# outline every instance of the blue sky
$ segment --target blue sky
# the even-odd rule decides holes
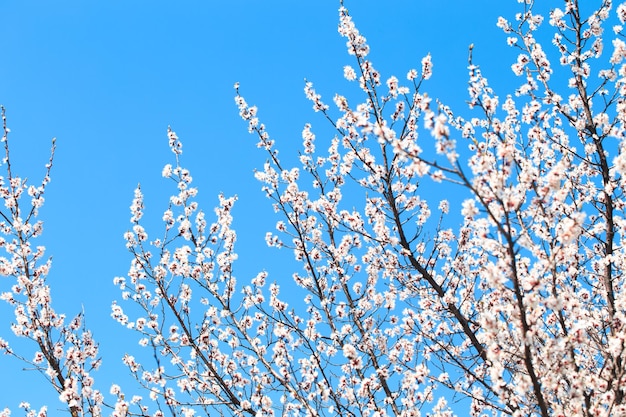
[[[342,76],[342,67],[354,61],[345,51],[345,42],[337,33],[338,1],[117,1],[35,1],[0,4],[0,103],[7,107],[11,146],[16,171],[37,183],[43,174],[52,136],[57,138],[57,154],[41,217],[45,222],[42,241],[54,263],[49,280],[56,309],[71,315],[83,308],[105,359],[100,376],[100,388],[108,392],[108,381],[126,372],[119,360],[125,351],[135,349],[134,335],[128,333],[128,349],[124,331],[109,317],[111,301],[120,298],[112,277],[126,274],[130,260],[122,236],[129,226],[129,205],[138,182],[146,195],[147,218],[159,219],[167,203],[169,189],[160,175],[163,165],[172,161],[167,145],[166,127],[170,124],[184,142],[183,164],[192,171],[205,212],[211,212],[219,192],[239,196],[234,227],[238,230],[240,283],[263,269],[279,271],[292,260],[290,252],[277,253],[264,247],[265,232],[273,229],[276,218],[252,174],[266,160],[237,114],[232,86],[237,80],[248,102],[259,106],[261,116],[286,159],[297,154],[303,125],[324,126],[323,118],[313,112],[302,91],[306,77],[329,102],[335,92],[351,88]],[[422,56],[432,53],[435,73],[425,87],[429,94],[461,110],[466,96],[467,45],[475,43],[474,58],[497,89],[514,80],[509,68],[516,54],[505,45],[505,35],[494,25],[499,15],[512,18],[519,6],[515,0],[444,1],[395,1],[347,0],[346,5],[370,44],[374,64],[386,77],[396,74],[401,80],[410,68],[419,68]],[[38,406],[48,402],[51,412],[60,404],[49,387],[35,388],[42,377],[34,373],[16,372],[22,367],[14,361],[0,356],[0,373],[13,376],[0,378],[0,407],[16,408],[22,399]],[[0,337],[10,338],[11,309],[0,305]],[[0,279],[3,292],[11,283]]]

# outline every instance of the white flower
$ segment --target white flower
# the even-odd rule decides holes
[[[349,81],[353,81],[357,78],[355,70],[351,67],[352,66],[346,65],[343,70],[344,70],[344,77]]]
[[[350,359],[355,359],[357,356],[357,351],[355,347],[353,345],[349,344],[344,344],[343,349],[343,353],[346,358],[352,360]]]
[[[171,164],[166,164],[168,165],[165,165],[162,171],[162,176],[166,178],[169,178],[172,174],[173,171],[172,166]]]

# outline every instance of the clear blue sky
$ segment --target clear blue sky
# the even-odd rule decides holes
[[[293,255],[264,248],[264,233],[274,228],[275,218],[251,172],[266,160],[237,114],[232,87],[237,80],[248,102],[259,106],[260,116],[277,141],[283,155],[296,155],[304,123],[325,124],[303,96],[304,77],[314,82],[318,91],[330,101],[334,93],[346,88],[341,69],[354,61],[345,51],[345,42],[337,33],[338,1],[186,1],[174,2],[138,0],[124,1],[35,0],[26,2],[8,1],[0,4],[0,103],[6,106],[17,173],[38,182],[47,159],[51,137],[57,137],[57,154],[41,217],[45,221],[43,243],[54,260],[50,281],[55,308],[71,316],[83,308],[104,356],[103,370],[95,375],[100,388],[107,392],[110,380],[127,372],[119,361],[124,352],[135,349],[134,335],[128,332],[130,348],[125,348],[124,330],[110,318],[110,303],[121,296],[112,283],[113,277],[126,274],[130,260],[122,236],[129,226],[129,206],[138,181],[146,194],[147,218],[159,219],[170,195],[160,174],[164,163],[172,162],[167,145],[166,128],[170,124],[184,142],[183,163],[192,171],[205,212],[211,213],[219,192],[239,195],[235,218],[240,256],[237,274],[241,283],[262,269],[281,271],[281,263],[289,263]],[[346,5],[371,45],[374,65],[387,77],[394,74],[403,79],[409,68],[419,68],[422,56],[432,53],[435,74],[426,87],[429,94],[461,109],[466,96],[467,45],[475,43],[474,57],[497,89],[514,79],[509,68],[516,54],[505,45],[506,36],[494,25],[499,14],[511,18],[519,6],[515,0],[483,0],[395,1],[347,0]],[[52,416],[59,402],[49,386],[38,388],[39,374],[18,372],[20,364],[0,356],[0,406],[15,409],[22,399],[38,405],[48,402]],[[12,312],[7,305],[0,305],[0,337],[9,338]],[[0,287],[3,291],[11,283],[2,278]],[[272,255],[275,263],[269,264],[267,254]]]

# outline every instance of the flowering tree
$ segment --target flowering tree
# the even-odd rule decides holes
[[[33,241],[42,233],[42,222],[37,219],[39,209],[44,203],[44,193],[49,181],[55,147],[53,139],[50,159],[44,177],[39,186],[28,185],[26,179],[15,175],[12,170],[9,148],[9,133],[4,106],[1,111],[3,133],[2,142],[5,153],[3,160],[4,175],[0,179],[0,193],[5,207],[0,213],[0,230],[4,237],[0,237],[0,246],[6,251],[7,257],[0,257],[0,274],[15,279],[9,291],[1,293],[0,298],[14,307],[15,319],[10,328],[16,336],[23,337],[33,342],[37,350],[32,359],[19,352],[14,351],[4,339],[0,338],[0,351],[15,357],[44,374],[59,395],[59,399],[66,404],[70,415],[76,417],[86,412],[98,414],[102,400],[101,393],[93,388],[93,378],[89,373],[99,367],[98,348],[90,333],[84,326],[82,313],[66,323],[66,315],[56,313],[51,303],[50,289],[46,282],[51,263],[51,259],[44,259],[45,248],[41,246],[33,247]],[[28,415],[35,415],[35,410],[31,410],[29,403],[21,403]],[[38,415],[46,415],[47,408],[43,406]],[[8,415],[10,410],[3,410],[0,415]]]
[[[111,387],[113,415],[302,415],[383,416],[451,415],[450,399],[466,399],[470,415],[557,416],[626,415],[626,307],[625,270],[626,108],[626,48],[620,23],[626,22],[626,3],[597,0],[592,11],[571,0],[550,12],[548,22],[525,0],[514,21],[498,20],[510,46],[521,52],[511,68],[521,82],[503,99],[493,91],[469,52],[469,111],[464,117],[422,91],[433,70],[430,54],[422,59],[421,71],[410,70],[404,83],[392,75],[385,82],[368,57],[370,49],[342,4],[338,29],[355,61],[344,69],[345,79],[358,83],[361,101],[352,105],[345,96],[335,95],[333,110],[307,82],[304,93],[336,132],[329,141],[318,141],[309,123],[303,128],[299,167],[285,167],[269,133],[235,86],[238,110],[269,159],[256,175],[280,219],[266,244],[291,251],[303,267],[279,284],[262,271],[252,279],[234,277],[236,254],[231,212],[236,198],[221,196],[212,222],[198,206],[190,172],[181,165],[182,145],[174,131],[167,132],[176,163],[166,165],[162,174],[177,187],[163,216],[164,230],[156,235],[142,227],[143,195],[138,186],[131,208],[132,229],[124,236],[133,258],[127,278],[116,278],[123,300],[113,304],[112,317],[139,334],[141,349],[123,358],[144,393],[127,397],[120,386]],[[41,353],[32,362],[45,371],[72,415],[103,413],[104,396],[94,389],[89,371],[98,365],[97,350],[79,317],[68,325],[50,308],[41,249],[29,249],[39,230],[35,218],[47,180],[37,189],[11,175],[5,126],[6,177],[1,189],[5,204],[3,231],[11,240],[2,242],[11,258],[2,260],[3,274],[15,276],[17,285],[2,297],[16,306],[15,332],[36,341]],[[434,182],[449,193],[465,196],[456,212],[447,200],[428,201],[422,189]],[[17,203],[23,189],[33,197],[28,216]],[[539,42],[543,29],[553,30],[552,48]],[[294,303],[294,293],[303,295],[303,303]]]

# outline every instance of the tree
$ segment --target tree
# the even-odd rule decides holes
[[[16,306],[15,333],[35,341],[41,353],[30,362],[1,342],[1,348],[44,371],[73,416],[105,413],[107,403],[114,415],[343,415],[451,415],[450,400],[467,399],[471,415],[554,416],[626,415],[625,227],[626,119],[626,49],[622,25],[626,20],[626,2],[616,7],[609,0],[595,1],[593,11],[572,0],[551,11],[547,24],[531,0],[524,0],[514,21],[497,21],[520,56],[511,68],[521,82],[503,100],[493,91],[469,52],[469,111],[465,117],[422,91],[434,68],[429,55],[422,59],[420,71],[409,70],[405,85],[392,75],[385,81],[368,58],[369,48],[343,4],[339,10],[339,31],[356,63],[343,69],[346,80],[359,83],[358,105],[336,94],[332,111],[307,81],[304,92],[335,132],[323,152],[310,124],[303,128],[299,167],[285,166],[255,107],[247,104],[236,85],[236,104],[268,160],[256,176],[281,219],[266,240],[270,246],[292,251],[303,268],[293,273],[293,282],[271,282],[266,271],[239,284],[234,273],[236,254],[231,212],[237,198],[220,196],[213,223],[199,209],[191,175],[181,164],[182,144],[173,131],[167,132],[176,163],[166,165],[162,174],[177,187],[163,216],[164,232],[152,239],[142,225],[143,195],[138,186],[131,208],[132,229],[124,235],[132,257],[128,278],[116,278],[124,301],[113,304],[112,317],[137,333],[147,353],[129,353],[123,360],[147,396],[127,398],[119,386],[111,387],[112,403],[95,387],[90,372],[99,365],[97,348],[79,316],[68,324],[51,308],[42,248],[33,249],[31,243],[41,230],[36,218],[48,178],[36,189],[12,174],[5,122],[6,175],[2,185],[4,246],[10,257],[1,259],[2,273],[16,277],[16,286],[2,297]],[[427,202],[423,189],[432,185],[463,196],[461,207],[453,208],[448,200]],[[553,32],[553,48],[542,44],[537,34],[548,26]],[[287,291],[304,294],[303,304],[288,303]],[[32,197],[27,211],[20,202],[24,190]],[[610,52],[603,51],[611,32]]]

